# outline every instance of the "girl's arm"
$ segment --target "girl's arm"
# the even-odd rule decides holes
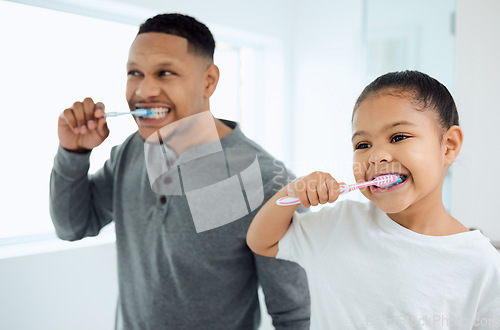
[[[339,184],[330,174],[322,172],[314,172],[305,177],[296,179],[283,188],[270,199],[259,211],[253,220],[247,233],[247,245],[257,254],[269,257],[275,257],[278,252],[278,244],[280,240],[285,234],[289,227],[294,213],[300,205],[279,206],[275,203],[280,197],[290,196],[299,198],[302,205],[306,208],[329,202],[334,202],[338,197]]]

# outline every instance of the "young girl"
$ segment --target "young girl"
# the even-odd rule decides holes
[[[385,74],[366,87],[356,102],[352,118],[354,161],[354,175],[357,182],[368,181],[385,174],[397,174],[402,182],[388,188],[372,186],[361,190],[369,202],[363,203],[347,200],[340,201],[317,212],[295,213],[298,206],[278,206],[275,201],[284,196],[298,197],[304,207],[333,202],[338,198],[339,183],[328,173],[316,172],[291,182],[264,205],[252,222],[247,235],[247,243],[256,254],[295,261],[304,267],[307,273],[311,295],[311,328],[323,330],[338,329],[500,329],[500,255],[478,230],[470,231],[446,211],[442,201],[442,186],[448,168],[459,154],[463,138],[454,101],[448,90],[434,79],[416,70]]]

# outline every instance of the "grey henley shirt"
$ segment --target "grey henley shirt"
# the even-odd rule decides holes
[[[305,271],[296,264],[286,261],[254,255],[246,244],[246,232],[256,210],[240,219],[217,228],[197,233],[185,196],[162,196],[153,192],[149,182],[144,156],[144,141],[136,132],[120,145],[113,148],[109,159],[99,171],[92,175],[88,174],[90,154],[78,154],[59,148],[55,158],[50,184],[50,211],[58,238],[71,241],[97,235],[102,228],[113,221],[115,225],[118,264],[119,294],[117,328],[145,330],[172,329],[229,329],[257,329],[260,322],[260,311],[257,290],[260,284],[264,291],[267,308],[276,329],[309,329],[310,301]],[[234,122],[223,121],[234,130],[220,141],[223,148],[245,147],[253,149],[258,156],[266,201],[293,177],[282,164],[244,135]]]

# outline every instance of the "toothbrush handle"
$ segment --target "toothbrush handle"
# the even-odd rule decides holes
[[[295,205],[300,204],[300,200],[297,198],[289,196],[286,196],[281,198],[276,201],[276,204],[280,206]],[[363,182],[359,184],[341,185],[339,187],[339,195],[342,195],[350,192],[357,189],[361,188],[363,186]]]
[[[345,194],[358,189],[373,185],[375,183],[371,182],[361,182],[363,183],[358,183],[346,185],[340,185],[339,188],[339,195]]]
[[[107,112],[105,113],[104,113],[103,117],[114,117],[127,114],[131,114],[128,112]]]
[[[380,185],[388,187],[392,185],[396,184],[402,181],[397,175],[383,175],[375,179],[370,181],[352,184],[346,185],[339,185],[339,195],[345,194],[358,189],[374,185]],[[299,199],[290,196],[286,196],[277,200],[276,204],[281,206],[301,204],[300,203]]]
[[[148,116],[154,113],[152,111],[148,109],[139,108],[132,111],[126,112],[109,112],[104,114],[104,117],[114,117],[124,115],[133,115],[137,117],[141,117]]]

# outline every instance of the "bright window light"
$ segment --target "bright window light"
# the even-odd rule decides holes
[[[2,92],[2,107],[5,125],[0,132],[3,160],[0,164],[0,172],[3,193],[0,221],[0,240],[16,237],[54,233],[48,210],[49,177],[58,144],[57,131],[57,119],[59,114],[74,102],[90,97],[105,104],[107,111],[127,111],[128,107],[125,99],[126,65],[129,47],[137,32],[137,25],[129,25],[10,2],[0,1],[0,34],[2,73],[0,88]],[[240,121],[243,84],[241,79],[242,49],[225,46],[216,50],[216,61],[222,74],[212,105],[216,117]],[[108,157],[111,147],[120,143],[137,129],[132,117],[119,117],[109,121],[110,135],[106,141],[92,152],[90,173],[99,169]]]

